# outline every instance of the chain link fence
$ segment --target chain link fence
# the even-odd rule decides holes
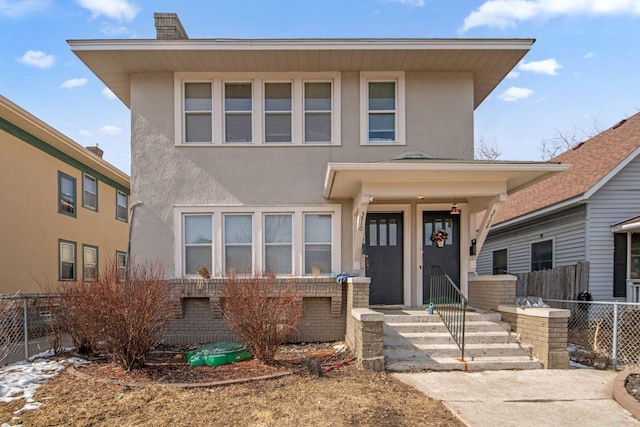
[[[65,345],[70,345],[70,339],[62,334],[55,320],[56,309],[59,305],[59,297],[55,295],[0,295],[0,367],[19,361],[28,359],[32,355],[53,349],[58,349]]]
[[[636,303],[580,301],[544,299],[545,303],[555,308],[567,309],[571,311],[568,328],[568,341],[571,360],[580,364],[608,369],[622,369],[640,365],[640,304]]]

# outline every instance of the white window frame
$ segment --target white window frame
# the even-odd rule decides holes
[[[251,267],[247,274],[252,274],[257,271],[262,271],[260,270],[256,270],[255,265],[255,235],[254,231],[255,227],[255,214],[250,212],[226,212],[222,214],[222,226],[223,230],[222,237],[223,250],[222,255],[222,262],[225,272],[228,272],[232,267],[227,265],[227,257],[226,255],[228,247],[243,247],[250,246],[250,260],[249,260]],[[251,225],[251,243],[239,243],[235,242],[231,243],[227,243],[225,234],[226,228],[226,219],[235,216],[249,216]],[[244,269],[244,266],[238,268]]]
[[[266,259],[267,247],[278,247],[291,246],[291,257],[290,261],[291,275],[294,271],[295,256],[294,247],[294,232],[295,220],[293,212],[263,212],[262,216],[263,236],[262,242],[263,248],[262,265],[264,270],[267,271],[267,263]],[[291,216],[291,243],[267,243],[266,238],[266,218],[269,216]]]
[[[337,146],[341,145],[341,77],[339,72],[301,73],[174,73],[174,87],[175,146],[184,147],[215,146],[268,147],[281,146]],[[277,143],[265,141],[264,122],[264,83],[292,83],[292,142]],[[330,82],[332,87],[331,120],[331,141],[315,142],[304,142],[304,86],[305,82]],[[252,142],[225,142],[225,130],[224,83],[252,83]],[[186,143],[185,106],[185,83],[203,83],[212,82],[212,137],[213,141],[202,143]]]
[[[181,238],[180,242],[181,258],[183,261],[183,267],[182,274],[186,276],[184,269],[186,269],[186,253],[188,247],[211,247],[212,257],[213,259],[214,245],[214,236],[216,232],[214,228],[215,222],[212,214],[208,213],[191,213],[189,214],[185,214],[181,216],[180,221]],[[211,215],[212,227],[212,242],[208,244],[206,243],[188,243],[184,242],[184,238],[186,227],[186,218],[190,216],[208,216]],[[188,274],[191,276],[198,276],[195,274]],[[214,268],[213,263],[211,268]]]
[[[212,82],[207,80],[200,81],[196,80],[182,82],[182,87],[180,91],[181,96],[179,97],[181,104],[180,113],[182,116],[180,120],[181,126],[180,126],[182,134],[180,141],[185,145],[209,145],[213,143],[213,133],[217,127],[214,121],[215,102],[214,91],[214,86]],[[190,114],[202,114],[204,113],[209,113],[212,117],[212,141],[194,142],[186,142],[186,136],[187,129],[186,124],[186,116]],[[187,83],[211,83],[211,97],[212,105],[210,111],[204,110],[194,110],[186,111],[186,91],[185,87]]]
[[[267,80],[262,82],[262,88],[264,96],[262,98],[262,105],[263,109],[262,114],[262,142],[266,145],[291,145],[294,140],[294,130],[295,126],[294,119],[294,112],[295,108],[294,101],[294,82],[290,80]],[[291,141],[285,142],[267,142],[267,128],[266,124],[268,115],[276,116],[277,115],[289,115],[291,118]],[[290,84],[291,90],[291,110],[266,110],[266,104],[267,99],[266,94],[266,86],[269,84]]]
[[[86,208],[98,212],[98,182],[97,178],[93,176],[83,172],[82,187],[83,194],[82,199],[82,206]],[[87,189],[86,179],[92,180],[95,184],[95,193],[93,193]],[[95,198],[95,207],[87,203],[87,199],[86,194],[92,194]]]
[[[243,145],[252,144],[255,140],[257,128],[255,121],[256,117],[256,110],[261,108],[255,105],[257,95],[255,94],[261,92],[259,88],[256,89],[256,83],[251,80],[244,80],[240,81],[234,80],[225,80],[222,84],[223,91],[222,98],[222,103],[223,117],[222,121],[223,125],[223,144],[228,145]],[[235,85],[245,85],[247,84],[251,86],[251,110],[233,110],[227,111],[226,106],[226,84]],[[249,141],[226,141],[226,131],[227,130],[226,121],[228,115],[234,116],[235,115],[242,116],[247,114],[250,116],[251,130],[250,128],[251,138]],[[261,129],[259,134],[262,134]]]
[[[360,125],[361,145],[406,145],[405,94],[405,72],[360,72]],[[395,141],[369,141],[369,106],[368,85],[371,82],[395,82],[396,94],[395,127]]]
[[[129,200],[127,194],[122,191],[118,190],[116,190],[116,219],[124,222],[128,222]],[[124,206],[119,204],[119,195],[120,195],[124,196],[125,202],[126,203]],[[120,207],[124,208],[125,212],[125,216],[123,217],[119,216],[118,209]]]
[[[264,272],[264,214],[293,214],[293,234],[292,238],[293,270],[292,275],[284,275],[280,277],[292,277],[311,276],[304,274],[303,256],[304,252],[304,232],[303,228],[304,214],[332,214],[332,232],[331,275],[337,275],[341,270],[341,205],[335,205],[240,206],[214,206],[190,205],[188,206],[174,206],[174,228],[175,232],[174,261],[176,277],[198,277],[194,275],[185,275],[183,217],[187,215],[210,214],[213,219],[212,277],[223,277],[227,274],[224,270],[224,229],[223,215],[234,214],[252,214],[253,220],[252,224],[253,240],[252,260],[253,272]]]
[[[99,263],[98,256],[99,252],[98,251],[98,246],[83,244],[82,249],[83,253],[82,254],[82,281],[95,281],[99,278],[98,263]],[[95,260],[95,264],[87,263],[87,250],[94,252]],[[87,267],[92,266],[95,270],[95,277],[91,278],[92,277],[87,277]]]

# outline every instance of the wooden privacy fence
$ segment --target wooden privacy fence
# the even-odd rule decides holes
[[[515,274],[518,278],[516,290],[517,296],[533,296],[545,299],[572,300],[576,299],[579,294],[584,291],[588,291],[589,285],[589,262],[578,262],[577,264],[532,272]]]

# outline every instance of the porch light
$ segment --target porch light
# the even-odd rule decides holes
[[[451,207],[450,214],[454,215],[458,215],[460,214],[460,210],[457,204],[458,203],[453,203]]]

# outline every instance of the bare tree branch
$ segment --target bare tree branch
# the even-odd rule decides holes
[[[600,133],[605,129],[598,117],[594,117],[590,125],[586,128],[579,128],[575,126],[571,129],[566,131],[555,130],[555,134],[550,138],[543,138],[540,145],[541,157],[545,161],[555,157],[560,154],[573,148],[579,144],[587,140]]]
[[[483,137],[481,137],[478,142],[475,152],[475,158],[479,160],[495,160],[500,157],[502,153],[497,147],[495,141],[490,144],[485,141]]]

